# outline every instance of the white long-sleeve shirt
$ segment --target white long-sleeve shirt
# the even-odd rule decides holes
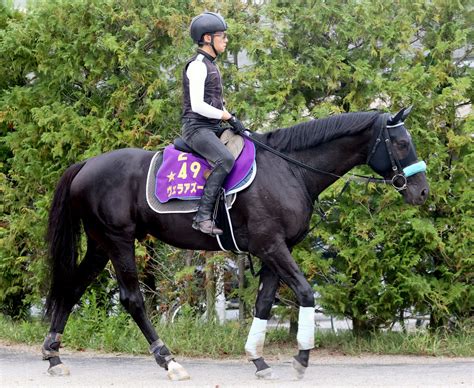
[[[203,116],[213,119],[221,119],[223,115],[224,111],[214,107],[204,101],[204,92],[205,82],[207,75],[207,69],[206,65],[202,61],[199,54],[196,59],[187,66],[186,75],[189,80],[189,88],[191,107],[193,111]]]

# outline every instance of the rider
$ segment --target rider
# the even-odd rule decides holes
[[[220,189],[226,177],[231,170],[235,161],[233,156],[219,139],[218,135],[222,130],[220,126],[222,121],[228,121],[236,132],[246,130],[242,123],[228,112],[224,106],[222,82],[220,73],[217,66],[214,62],[217,56],[225,51],[227,42],[227,24],[221,15],[211,12],[204,12],[193,19],[190,26],[191,37],[198,46],[197,52],[186,64],[183,71],[183,89],[182,138],[192,149],[207,159],[213,167],[207,180],[197,213],[194,217],[192,227],[204,233],[212,235],[219,235],[224,232],[215,226],[212,217],[214,205]]]

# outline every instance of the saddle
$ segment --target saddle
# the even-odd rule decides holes
[[[146,200],[151,209],[160,214],[173,213],[191,213],[197,211],[206,180],[212,169],[211,163],[193,151],[182,139],[178,138],[161,152],[157,152],[153,157],[148,170]],[[222,250],[240,251],[235,242],[233,235],[229,211],[235,201],[237,193],[245,189],[253,182],[257,170],[255,160],[256,153],[254,144],[229,130],[225,130],[220,138],[235,158],[235,165],[223,183],[223,190],[216,203],[216,225],[224,231],[224,235],[217,238]]]
[[[237,160],[245,145],[243,137],[236,134],[229,129],[225,129],[219,137],[222,143],[226,146],[233,156],[235,160]],[[174,140],[174,147],[178,150],[187,153],[191,153],[201,157],[200,155],[190,148],[184,140],[180,137]]]
[[[171,200],[175,199],[186,200],[192,200],[199,199],[202,195],[206,180],[213,168],[211,164],[205,159],[191,150],[181,138],[175,140],[174,145],[170,145],[165,148],[163,152],[163,160],[157,173],[155,191],[155,195],[161,203],[166,203]],[[255,146],[249,140],[245,139],[229,130],[226,130],[221,137],[221,141],[227,146],[235,158],[235,163],[233,168],[223,183],[223,187],[227,194],[231,194],[236,192],[242,190],[241,184],[251,172],[253,168],[255,159]]]

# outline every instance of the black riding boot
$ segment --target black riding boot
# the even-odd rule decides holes
[[[217,166],[211,173],[204,188],[204,192],[201,198],[198,210],[193,220],[194,221],[192,225],[193,228],[207,234],[214,235],[220,235],[224,232],[215,226],[212,218],[214,207],[214,205],[220,189],[228,173],[222,166]]]

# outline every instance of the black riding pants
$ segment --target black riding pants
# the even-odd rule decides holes
[[[220,126],[196,120],[189,119],[184,121],[182,129],[182,137],[187,144],[195,151],[208,160],[213,167],[213,169],[220,167],[228,173],[230,172],[234,164],[235,160],[233,156],[224,144],[219,140],[218,135],[222,130]]]

